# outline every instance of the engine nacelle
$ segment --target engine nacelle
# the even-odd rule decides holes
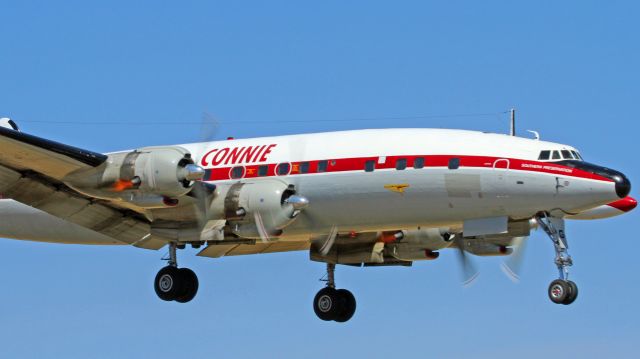
[[[176,198],[187,194],[193,185],[194,181],[204,178],[204,169],[194,164],[190,153],[182,147],[173,146],[171,147],[150,147],[128,152],[121,152],[109,154],[107,161],[98,167],[73,173],[65,178],[64,183],[80,192],[93,197],[105,199],[126,201],[143,208],[152,208],[172,206],[177,204]]]
[[[264,237],[276,237],[282,234],[284,228],[291,224],[302,210],[309,204],[305,197],[295,195],[296,191],[294,187],[278,180],[263,180],[254,182],[239,182],[228,185],[221,185],[216,188],[215,197],[211,204],[209,212],[209,218],[227,218],[229,230],[236,235],[243,238],[260,239]]]
[[[385,250],[385,255],[390,256],[398,260],[406,261],[427,260],[432,260],[438,258],[439,254],[436,250],[446,248],[452,245],[453,235],[449,234],[447,228],[426,228],[428,229],[406,230],[393,233],[386,232],[382,233],[381,240],[386,243]]]
[[[509,247],[481,241],[468,241],[465,247],[466,251],[475,255],[482,256],[503,256],[510,255],[513,251],[513,249]]]
[[[398,241],[399,243],[409,247],[415,247],[428,250],[433,251],[449,247],[452,243],[452,235],[448,233],[447,228],[427,228],[429,229],[406,230],[402,231],[403,237]]]
[[[439,252],[435,252],[431,250],[422,248],[418,246],[401,243],[395,243],[393,244],[387,244],[385,247],[385,254],[399,260],[407,261],[428,260],[433,260],[439,258]]]

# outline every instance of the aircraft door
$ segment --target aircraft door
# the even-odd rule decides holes
[[[493,177],[495,192],[497,198],[509,198],[508,191],[507,179],[510,171],[510,163],[509,159],[500,158],[502,159],[496,159],[493,164],[493,171],[494,175]]]

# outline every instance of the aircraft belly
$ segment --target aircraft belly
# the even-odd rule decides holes
[[[288,236],[308,228],[315,232],[335,225],[346,230],[362,231],[404,228],[418,226],[440,226],[460,224],[464,218],[476,218],[506,214],[506,209],[496,187],[491,184],[486,170],[457,170],[453,173],[447,169],[422,169],[424,170],[386,171],[346,173],[317,176],[301,176],[295,179],[296,188],[309,199],[311,205],[300,218],[285,231]],[[389,186],[402,186],[401,191],[394,187]]]
[[[102,245],[119,244],[127,244],[59,218],[53,216],[37,209],[9,199],[2,199],[0,202],[0,237],[25,240],[56,243],[75,244],[98,244]]]
[[[422,226],[427,227],[460,226],[465,219],[506,216],[516,219],[528,218],[543,210],[561,209],[567,212],[611,202],[611,184],[586,179],[572,178],[565,180],[549,174],[538,174],[510,170],[486,168],[470,168],[451,170],[444,168],[431,169],[383,170],[372,172],[356,172],[294,177],[292,181],[301,194],[308,198],[311,204],[304,214],[285,231],[285,237],[292,236],[296,238],[302,233],[323,233],[335,225],[342,230],[365,231],[374,231]],[[558,182],[562,186],[566,180],[570,183],[565,187],[557,187]],[[607,193],[599,198],[596,193]]]

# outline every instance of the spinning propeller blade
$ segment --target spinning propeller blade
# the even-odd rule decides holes
[[[458,257],[462,268],[463,280],[463,286],[469,286],[476,280],[479,275],[479,273],[472,261],[469,257],[466,248],[466,243],[464,239],[456,235],[454,239],[454,243],[456,244],[458,251]]]
[[[201,178],[201,180],[196,181],[190,194],[195,199],[194,208],[195,213],[199,228],[204,229],[208,221],[208,211],[212,197],[216,187],[215,185],[204,182],[208,178]],[[214,140],[219,128],[219,121],[212,115],[206,111],[202,113],[202,119],[200,139],[201,145],[198,151],[200,153],[194,153],[193,155],[196,160],[203,155],[206,149],[207,143]]]
[[[504,273],[514,282],[519,282],[519,273],[521,269],[522,265],[528,237],[516,237],[512,240],[511,245],[514,249],[513,253],[501,264],[501,268]]]
[[[261,214],[257,211],[254,215],[254,221],[259,235],[262,242],[265,243],[270,241],[270,238],[265,228],[263,220]]]
[[[336,225],[332,226],[330,231],[327,237],[323,243],[319,251],[322,256],[326,256],[330,251],[334,244],[337,237],[338,231],[338,229]]]

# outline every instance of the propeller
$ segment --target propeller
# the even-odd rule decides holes
[[[264,226],[264,222],[263,221],[262,216],[258,210],[254,214],[254,223],[256,224],[256,228],[260,237],[261,241],[264,243],[270,242],[270,238]]]
[[[208,221],[208,216],[209,208],[212,198],[212,196],[217,186],[201,181],[195,181],[191,191],[189,195],[194,198],[194,205],[195,213],[199,228],[204,228]]]
[[[323,241],[322,245],[319,250],[319,252],[322,256],[326,256],[330,251],[334,244],[338,234],[338,229],[336,225],[332,226],[328,235],[324,241]]]
[[[448,234],[449,236],[453,236],[453,240],[456,245],[458,252],[458,256],[460,264],[462,268],[463,280],[463,286],[469,286],[476,280],[479,275],[478,271],[472,260],[470,259],[466,249],[468,245],[466,240],[460,236],[455,234]]]
[[[519,273],[521,269],[522,265],[528,237],[526,235],[521,237],[514,237],[510,245],[515,248],[513,252],[501,265],[501,269],[507,276],[511,280],[516,283],[520,281]]]
[[[203,175],[199,180],[195,181],[192,189],[189,195],[194,198],[194,209],[197,222],[200,229],[204,230],[208,221],[208,212],[212,197],[216,187],[215,185],[204,182],[206,175]],[[212,115],[206,111],[203,111],[201,120],[200,139],[201,144],[198,149],[198,153],[192,154],[195,160],[199,158],[205,153],[207,143],[213,141],[219,128],[219,121]]]

